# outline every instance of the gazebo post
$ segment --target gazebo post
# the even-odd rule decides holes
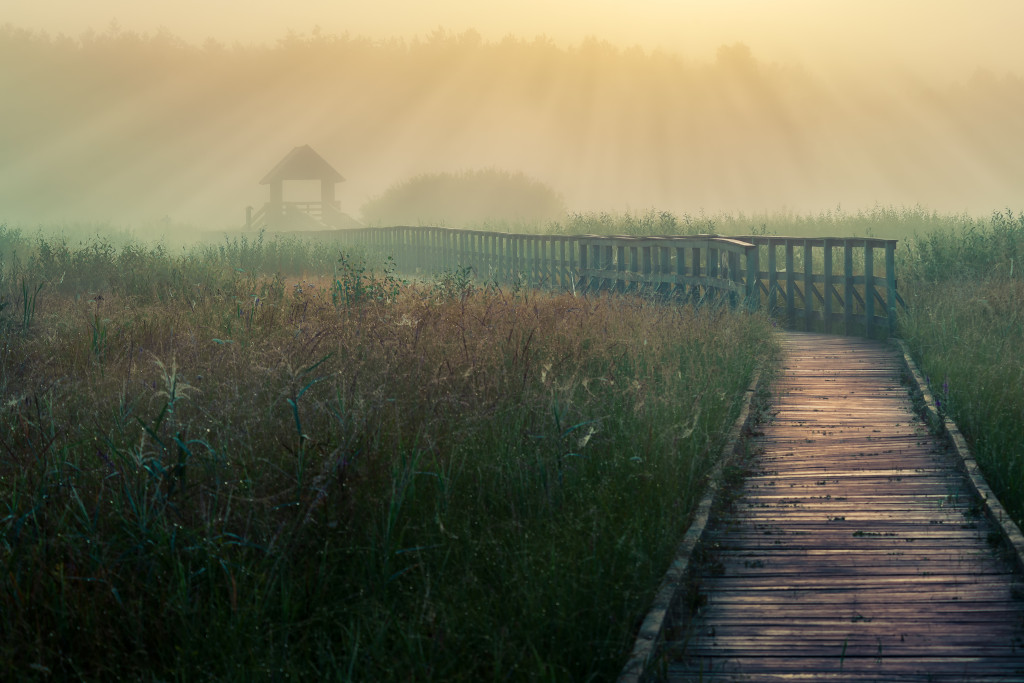
[[[325,210],[328,205],[335,208],[335,182],[329,180],[325,178],[326,179],[321,179],[321,201]]]
[[[283,180],[277,179],[270,183],[270,200],[266,212],[268,224],[272,227],[278,227],[282,221],[284,213],[283,198]]]

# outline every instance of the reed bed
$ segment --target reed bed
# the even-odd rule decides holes
[[[1018,525],[1024,525],[1024,272],[1020,271],[1024,254],[1024,216],[1009,211],[995,213],[988,222],[922,234],[909,242],[901,256],[900,269],[906,276],[905,295],[909,308],[901,323],[901,332],[928,379],[941,411],[951,416],[968,439],[986,477]]]
[[[847,210],[840,206],[815,213],[802,214],[787,210],[758,212],[679,213],[654,209],[619,212],[569,212],[562,219],[550,221],[514,221],[506,220],[482,221],[469,227],[476,229],[513,232],[574,235],[582,234],[651,236],[704,234],[737,235],[771,235],[793,237],[871,237],[902,240],[937,231],[957,230],[964,227],[980,228],[988,223],[987,219],[969,215],[940,213],[920,206],[893,206],[877,205],[868,209]]]
[[[6,256],[0,292],[0,546],[0,675],[6,678],[341,680],[577,680],[614,677],[630,649],[634,632],[673,553],[752,371],[772,359],[771,322],[763,316],[659,304],[645,299],[515,293],[444,274],[433,283],[409,285],[388,269],[369,269],[351,254],[335,258],[330,274],[294,276],[272,271],[272,259],[243,268],[237,260],[252,244],[219,261],[212,252],[173,256],[136,245],[96,250],[87,242],[43,268],[45,248]]]

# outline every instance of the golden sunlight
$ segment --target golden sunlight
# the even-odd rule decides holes
[[[461,0],[429,3],[395,0],[356,4],[311,0],[286,3],[185,0],[169,5],[119,0],[86,3],[50,0],[8,8],[0,34],[0,89],[10,94],[10,124],[0,135],[7,162],[0,170],[0,196],[11,217],[177,218],[231,225],[240,206],[261,200],[255,180],[288,149],[310,143],[348,177],[339,197],[350,214],[394,184],[418,174],[492,168],[524,173],[557,189],[571,210],[661,209],[683,211],[817,210],[838,205],[921,204],[942,210],[983,212],[1016,200],[1024,177],[1024,48],[1015,33],[1024,22],[1024,3],[1009,1],[908,0],[900,3],[794,0],[638,1],[480,3]]]

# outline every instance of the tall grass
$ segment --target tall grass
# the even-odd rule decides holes
[[[929,380],[941,410],[953,417],[970,442],[985,475],[1018,524],[1024,523],[1024,273],[1019,260],[1024,253],[1024,216],[1008,211],[994,213],[989,221],[966,225],[958,230],[939,230],[917,236],[901,254],[900,272],[906,274],[904,296],[910,308],[901,323],[901,331]]]
[[[919,207],[877,206],[850,212],[840,207],[815,214],[799,214],[786,210],[758,213],[730,212],[681,214],[653,209],[641,211],[571,213],[561,220],[545,222],[481,221],[474,228],[500,231],[530,233],[621,235],[653,236],[660,235],[716,234],[725,235],[774,235],[790,237],[871,237],[906,240],[921,234],[984,226],[987,222],[966,214],[943,214]]]
[[[297,277],[261,272],[273,259],[245,264],[252,242],[173,256],[154,248],[49,245],[5,262],[4,292],[29,271],[46,283],[27,331],[6,313],[0,357],[0,674],[5,678],[60,678],[436,680],[610,678],[616,673],[701,489],[752,369],[772,356],[769,320],[759,316],[664,306],[641,299],[517,294],[452,278],[417,286],[335,255],[328,275]]]
[[[327,241],[305,240],[296,235],[278,234],[269,236],[263,231],[249,235],[224,236],[221,240],[196,243],[175,249],[163,241],[142,241],[127,233],[99,231],[93,234],[81,230],[39,229],[32,232],[0,224],[0,284],[24,280],[29,283],[46,283],[49,291],[78,296],[101,292],[131,297],[140,302],[164,301],[177,298],[193,299],[205,293],[214,292],[243,297],[258,291],[281,287],[280,278],[331,273],[337,264],[338,250]]]

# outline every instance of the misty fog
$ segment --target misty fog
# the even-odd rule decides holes
[[[617,47],[593,38],[567,49],[541,38],[485,42],[476,33],[452,34],[441,30],[423,39],[383,42],[348,36],[290,35],[272,45],[189,44],[166,33],[144,35],[118,30],[58,38],[5,25],[0,31],[0,222],[105,221],[140,224],[166,219],[218,228],[242,226],[245,205],[260,206],[267,198],[259,180],[292,147],[309,144],[348,179],[337,188],[342,210],[358,218],[362,205],[415,174],[489,168],[525,173],[559,191],[570,210],[773,211],[781,208],[807,213],[837,206],[920,205],[940,211],[984,213],[1007,206],[1019,208],[1024,177],[1024,82],[1019,75],[979,70],[969,79],[900,76],[899,68],[832,73],[818,65],[767,62],[740,43],[722,46],[712,60]]]

